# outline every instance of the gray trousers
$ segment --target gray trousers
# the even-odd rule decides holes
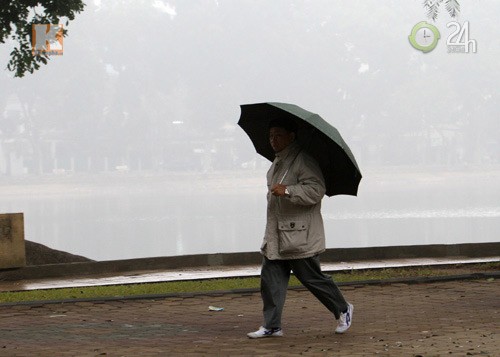
[[[289,260],[270,260],[264,257],[261,273],[261,294],[263,302],[264,327],[269,329],[281,327],[281,319],[291,270],[301,283],[338,319],[341,312],[347,311],[347,303],[339,289],[330,276],[325,275],[321,271],[319,255],[310,258]]]

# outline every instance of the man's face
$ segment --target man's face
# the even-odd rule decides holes
[[[293,132],[289,132],[283,128],[277,127],[271,127],[270,130],[270,135],[269,137],[271,146],[276,154],[277,153],[280,152],[293,142],[295,138],[295,134]]]

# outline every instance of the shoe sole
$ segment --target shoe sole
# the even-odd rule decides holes
[[[253,335],[247,334],[247,337],[251,339],[265,338],[276,337],[283,337],[283,334],[279,334],[265,335]]]

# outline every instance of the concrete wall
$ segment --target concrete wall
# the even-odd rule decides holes
[[[245,253],[225,253],[146,258],[122,260],[78,263],[29,266],[23,268],[0,271],[0,280],[13,280],[70,277],[89,277],[97,275],[144,271],[219,266],[257,265],[261,263],[262,257],[259,252],[247,252]],[[473,244],[440,245],[401,246],[356,248],[329,249],[321,255],[321,262],[340,262],[413,258],[462,257],[474,258],[483,257],[495,257],[500,256],[500,243],[475,243]]]
[[[26,265],[25,252],[24,229],[24,222],[23,213],[14,213],[10,214],[0,214],[0,269],[24,267]]]

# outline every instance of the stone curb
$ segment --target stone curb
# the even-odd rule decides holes
[[[260,292],[260,288],[247,288],[243,289],[219,290],[202,292],[151,294],[127,296],[103,297],[54,300],[28,301],[5,303],[0,303],[0,307],[11,306],[27,306],[36,307],[51,304],[80,303],[82,302],[103,303],[110,301],[149,300],[172,298],[193,298],[199,296],[218,296],[230,294],[252,294]],[[442,276],[421,277],[396,278],[340,282],[336,284],[340,287],[345,286],[383,285],[398,284],[418,284],[427,283],[446,282],[463,280],[496,279],[500,277],[500,271],[466,274]],[[290,287],[289,290],[305,290],[306,288],[301,285],[296,287]]]
[[[222,266],[226,267],[242,265],[260,265],[262,261],[262,256],[260,252],[243,252],[239,253],[222,253],[143,258],[122,260],[39,265],[0,270],[0,280],[13,281],[28,279],[63,278],[67,277],[92,276],[103,274],[124,273],[134,271],[143,271],[172,269]],[[500,242],[478,243],[423,245],[346,248],[331,248],[321,254],[321,262],[326,263],[372,260],[427,258],[458,258],[462,257],[473,258],[498,256],[500,251]]]

